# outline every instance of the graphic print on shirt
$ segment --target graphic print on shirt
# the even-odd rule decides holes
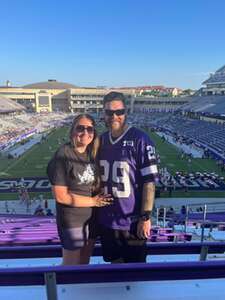
[[[94,180],[94,171],[89,163],[86,168],[83,173],[84,174],[79,174],[78,172],[78,176],[79,180],[78,185],[85,184],[89,184],[93,182]]]

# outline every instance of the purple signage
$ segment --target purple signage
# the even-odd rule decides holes
[[[51,190],[51,185],[47,177],[27,177],[23,178],[5,178],[7,179],[0,178],[0,193],[13,193],[17,192],[19,188],[23,186],[24,187],[26,188],[28,192],[50,192]]]

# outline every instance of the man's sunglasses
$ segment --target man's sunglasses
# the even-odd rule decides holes
[[[107,110],[106,108],[105,113],[106,115],[111,117],[115,114],[118,116],[124,115],[125,113],[125,109],[111,110]]]
[[[77,125],[75,129],[76,132],[79,133],[84,133],[85,131],[86,130],[88,134],[93,134],[94,132],[94,128],[95,127],[91,126]]]

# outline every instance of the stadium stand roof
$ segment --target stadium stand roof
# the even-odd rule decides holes
[[[216,74],[212,74],[209,79],[205,80],[202,84],[207,84],[205,85],[211,84],[209,85],[214,84],[225,84],[225,65],[219,69],[214,73]]]
[[[26,110],[26,108],[20,104],[19,104],[12,100],[8,98],[4,97],[0,95],[0,113],[8,113],[13,112]]]
[[[187,111],[202,112],[206,112],[220,114],[224,114],[225,112],[225,96],[220,96],[216,95],[218,96],[193,96],[191,101],[183,106],[182,107],[181,109]]]
[[[34,83],[23,86],[23,88],[32,89],[65,89],[76,88],[78,87],[72,84],[61,82],[56,81],[56,80],[51,79],[47,80],[49,81],[43,82]]]

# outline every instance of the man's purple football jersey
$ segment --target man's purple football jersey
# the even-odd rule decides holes
[[[101,144],[99,154],[100,169],[102,185],[106,194],[111,194],[114,199],[114,204],[112,205],[99,208],[98,219],[99,223],[107,227],[117,229],[129,229],[132,218],[140,214],[142,196],[143,184],[147,182],[154,182],[158,175],[155,154],[155,149],[153,143],[147,134],[136,128],[132,127],[128,127],[128,129],[119,137],[114,141],[108,131],[101,136]]]

